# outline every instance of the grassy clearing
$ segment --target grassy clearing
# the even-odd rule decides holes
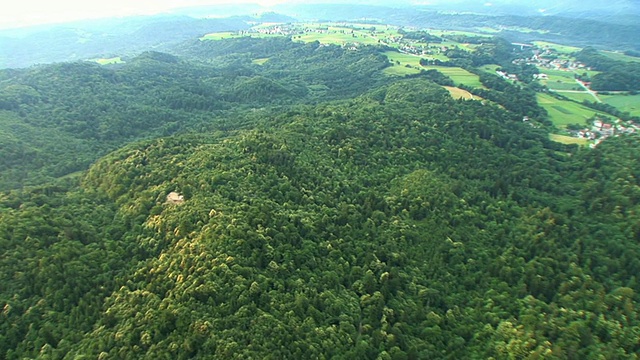
[[[401,53],[393,51],[388,51],[383,53],[390,61],[403,66],[406,65],[421,67],[420,62],[421,57],[413,55]]]
[[[472,87],[482,87],[483,85],[480,81],[478,76],[465,70],[461,68],[455,67],[429,66],[425,66],[427,67],[422,67],[426,70],[434,69],[440,72],[449,77],[457,84],[461,84]]]
[[[261,59],[256,59],[252,60],[252,63],[259,65],[262,65],[266,63],[269,59],[270,58],[259,58]]]
[[[502,67],[501,66],[496,64],[487,64],[489,65],[484,65],[481,67],[479,69],[484,71],[495,75],[498,68]]]
[[[572,101],[560,100],[553,97],[551,95],[538,93],[537,96],[538,103],[547,110],[551,121],[553,122],[555,126],[562,128],[569,124],[576,124],[574,123],[583,124],[588,119],[594,116],[597,112],[594,110],[573,102]]]
[[[333,32],[327,33],[310,33],[299,36],[294,39],[300,41],[309,42],[318,41],[323,44],[330,44],[343,45],[349,43],[358,43],[367,45],[371,45],[378,44],[378,41],[372,37],[354,33],[354,34],[347,33]]]
[[[421,71],[413,67],[409,67],[397,65],[396,65],[385,68],[383,71],[384,74],[390,76],[401,76],[417,74]]]
[[[632,62],[640,62],[640,58],[638,57],[629,56],[619,52],[605,51],[601,51],[601,53],[612,59],[619,61]]]
[[[434,69],[451,78],[455,83],[473,87],[483,87],[478,76],[463,69],[458,67],[428,66],[422,67],[420,64],[420,56],[417,56],[390,51],[383,53],[396,65],[385,69],[385,73],[389,75],[399,75],[414,74],[418,72],[422,69],[427,70]],[[409,68],[405,66],[409,64]]]
[[[473,32],[464,31],[444,30],[429,30],[428,32],[436,36],[456,35],[471,36],[476,36],[491,37],[494,35],[483,34],[485,33]]]
[[[546,85],[549,89],[554,90],[569,90],[578,91],[585,90],[581,86],[574,81],[554,80],[548,79],[550,80],[545,80],[541,81],[541,84]]]
[[[555,49],[558,53],[567,54],[573,53],[581,50],[581,48],[570,46],[562,45],[554,43],[542,41],[534,41],[533,44],[541,48],[545,47],[549,47]]]
[[[574,92],[559,92],[559,94],[577,102],[582,102],[585,100],[592,102],[596,101],[594,97],[590,94],[586,92],[582,92],[578,93]]]
[[[563,135],[554,134],[550,134],[549,137],[552,141],[554,141],[565,144],[577,144],[581,146],[587,146],[589,142],[589,140],[585,139],[572,137]]]
[[[122,57],[115,57],[111,58],[106,58],[92,59],[89,61],[93,61],[101,65],[105,65],[114,64],[124,63],[124,61],[120,58]]]
[[[602,101],[619,109],[619,110],[629,112],[631,115],[640,116],[640,95],[628,95],[621,94],[617,95],[599,95]]]
[[[448,90],[451,96],[455,99],[475,100],[479,100],[480,98],[473,95],[469,92],[463,89],[458,88],[456,87],[444,86],[444,88]]]

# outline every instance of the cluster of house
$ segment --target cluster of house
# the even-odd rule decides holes
[[[600,119],[595,119],[593,122],[591,127],[579,130],[570,131],[571,134],[576,137],[591,140],[594,142],[589,146],[595,147],[610,136],[618,136],[622,134],[630,134],[640,132],[640,126],[630,121],[626,123],[619,119],[616,120],[614,124],[607,123]]]
[[[514,81],[518,81],[519,80],[516,74],[509,74],[506,72],[497,70],[496,73],[499,76],[506,80]]]
[[[542,68],[557,70],[573,71],[580,70],[592,70],[584,64],[578,61],[560,58],[556,51],[551,48],[540,49],[534,46],[532,46],[533,55],[529,58],[515,60],[514,63],[525,63],[531,65],[535,65]]]

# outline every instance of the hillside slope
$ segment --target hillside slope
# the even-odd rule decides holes
[[[125,358],[394,358],[557,358],[582,359],[599,355],[609,358],[631,357],[638,353],[638,234],[639,167],[632,154],[640,148],[636,137],[613,139],[592,152],[557,148],[545,135],[499,108],[474,101],[455,101],[439,86],[419,78],[386,85],[353,100],[292,108],[279,114],[265,115],[255,128],[224,134],[183,135],[133,144],[104,157],[91,168],[79,187],[5,194],[0,213],[2,283],[12,285],[2,290],[2,352],[9,359],[27,356]],[[167,203],[168,193],[181,193],[184,202]],[[64,208],[82,208],[71,221]],[[26,226],[43,218],[50,223]]]

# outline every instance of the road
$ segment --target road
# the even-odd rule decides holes
[[[588,88],[583,82],[578,79],[575,79],[576,83],[578,84],[585,89],[585,91],[593,96],[596,101],[596,102],[601,103],[602,101],[598,98],[597,93]]]

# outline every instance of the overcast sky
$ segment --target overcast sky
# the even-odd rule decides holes
[[[3,4],[0,14],[0,28],[18,27],[46,23],[53,23],[77,20],[141,14],[156,14],[173,8],[212,4],[238,3],[240,1],[226,0],[100,0],[96,1],[78,0],[15,0],[10,3]],[[266,5],[282,2],[278,0],[250,0],[245,2],[255,3]]]

